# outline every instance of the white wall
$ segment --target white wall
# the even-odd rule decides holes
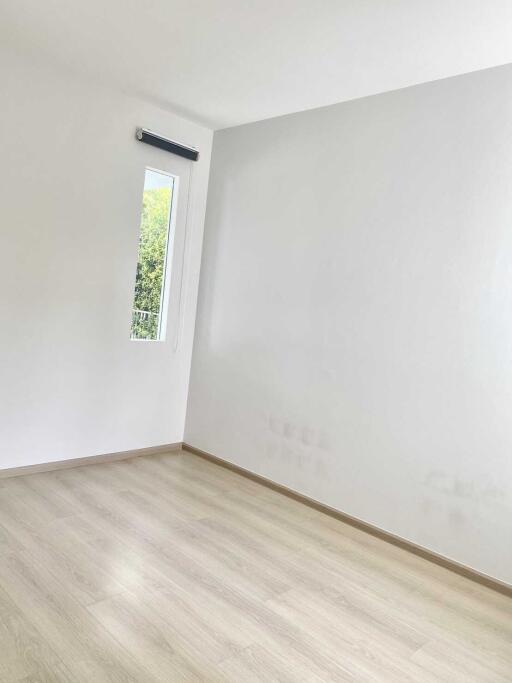
[[[512,583],[512,70],[509,66],[215,133],[191,385],[185,441],[498,579]]]
[[[0,60],[0,228],[2,253],[0,319],[0,469],[182,441],[183,435],[212,132],[150,105],[95,86],[13,54],[3,53]],[[174,353],[172,333],[165,343],[130,342],[129,335],[145,164],[163,165],[172,156],[135,141],[135,128],[140,124],[199,147],[202,156],[193,169],[183,300],[183,328],[179,348]]]

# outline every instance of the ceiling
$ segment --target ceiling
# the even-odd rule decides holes
[[[216,129],[308,109],[501,64],[512,61],[512,1],[503,0],[145,0],[0,0],[0,41],[63,65],[99,82],[145,98]]]

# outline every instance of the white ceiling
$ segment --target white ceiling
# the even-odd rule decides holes
[[[512,61],[512,0],[145,0],[0,0],[0,40],[32,52],[35,56],[65,63],[67,67],[102,83],[151,100],[216,129],[321,106]]]

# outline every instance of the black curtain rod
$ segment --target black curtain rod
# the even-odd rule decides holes
[[[199,157],[199,152],[195,149],[167,138],[143,128],[137,128],[136,132],[136,136],[138,140],[193,161],[197,161]]]

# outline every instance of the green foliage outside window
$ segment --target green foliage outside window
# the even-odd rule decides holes
[[[168,233],[170,208],[172,196],[172,186],[144,189],[140,240],[136,279],[133,317],[132,322],[132,339],[158,339],[158,329],[159,325]]]

